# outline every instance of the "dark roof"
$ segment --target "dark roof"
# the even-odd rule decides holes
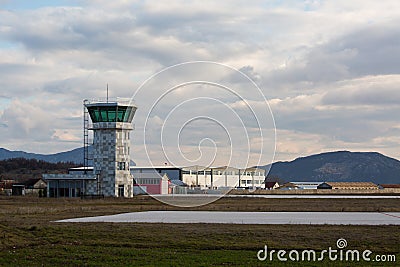
[[[400,184],[380,184],[381,187],[386,188],[400,188]]]
[[[270,188],[274,187],[277,182],[266,182],[265,185],[266,188]]]
[[[171,183],[178,186],[189,186],[187,184],[180,180],[171,180]]]

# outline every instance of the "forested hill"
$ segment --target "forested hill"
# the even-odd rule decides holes
[[[66,162],[52,163],[41,160],[34,159],[16,158],[11,158],[13,159],[0,160],[0,179],[12,179],[21,182],[29,179],[36,178],[41,178],[43,173],[66,173],[69,168],[77,166],[74,162]]]

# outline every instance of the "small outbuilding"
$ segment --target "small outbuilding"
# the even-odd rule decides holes
[[[171,180],[169,186],[169,194],[187,194],[188,185],[182,181],[180,180]]]
[[[276,182],[270,181],[266,182],[265,183],[265,189],[270,190],[271,190],[275,189],[279,187],[279,183],[275,181]]]
[[[134,177],[134,186],[133,184],[134,195],[141,194],[168,194],[169,192],[169,188],[170,180],[167,174],[161,175],[160,173],[153,171],[155,172],[150,172],[142,173],[139,175]]]
[[[318,185],[319,185],[323,182],[319,181],[315,182],[309,182],[305,181],[307,182],[290,182],[293,184],[297,186],[301,189],[317,189]]]
[[[299,189],[301,190],[302,188],[294,184],[289,182],[290,183],[286,183],[282,185],[278,188],[276,189],[281,190],[299,190]]]
[[[12,187],[12,195],[15,196],[20,196],[25,195],[25,185],[21,184],[13,184]]]
[[[375,184],[371,182],[325,182],[318,185],[317,189],[330,189],[337,190],[341,189],[350,190],[377,190],[379,187]]]
[[[332,189],[332,186],[326,182],[325,182],[321,183],[321,184],[317,186],[317,189]]]
[[[47,189],[47,183],[41,178],[37,178],[35,179],[30,179],[28,180],[24,183],[26,192],[27,194],[30,193],[39,193],[40,191],[45,192]]]

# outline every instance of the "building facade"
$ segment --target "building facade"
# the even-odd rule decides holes
[[[213,189],[224,188],[246,187],[249,188],[265,188],[265,169],[253,168],[240,169],[228,166],[218,167],[207,167],[195,165],[197,166],[182,167],[182,181],[190,187],[196,187]]]

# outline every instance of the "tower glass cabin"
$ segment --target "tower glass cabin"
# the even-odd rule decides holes
[[[92,126],[88,129],[93,131],[93,172],[97,179],[88,183],[86,189],[88,194],[100,194],[106,196],[129,197],[133,197],[133,180],[129,170],[130,160],[130,134],[133,129],[132,120],[136,111],[137,107],[128,100],[117,99],[116,101],[85,101],[84,105],[88,112],[92,122]]]

